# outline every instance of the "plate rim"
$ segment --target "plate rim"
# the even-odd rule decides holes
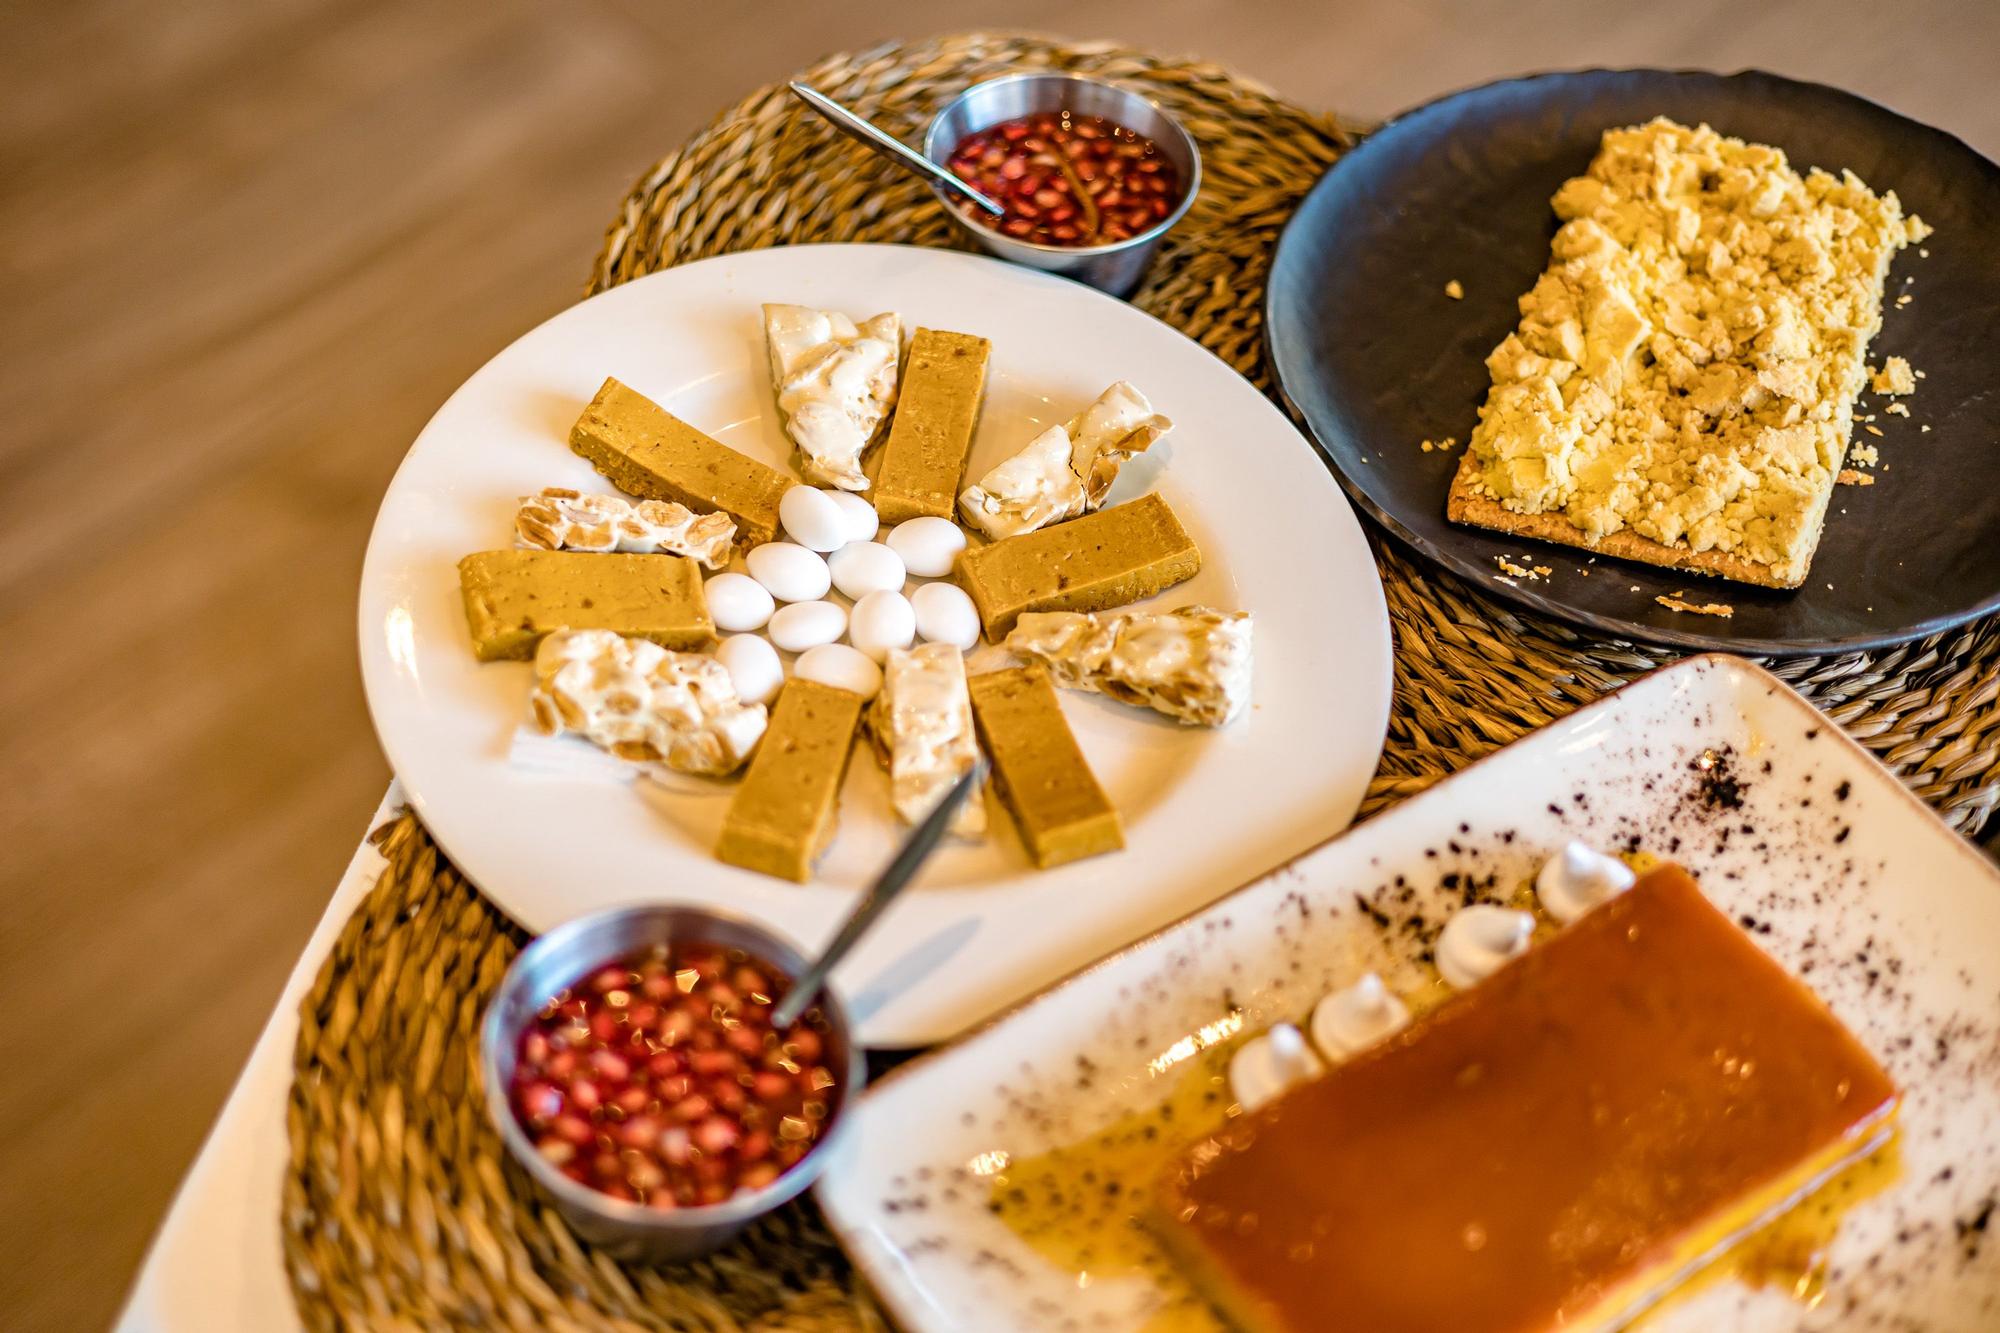
[[[432,797],[428,784],[411,782],[394,761],[376,693],[392,689],[382,655],[379,609],[370,603],[391,576],[375,568],[379,560],[388,561],[382,516],[422,437],[500,359],[548,325],[597,300],[641,283],[705,264],[724,264],[769,251],[911,251],[990,271],[1024,274],[1032,281],[1051,282],[1134,313],[1204,355],[1245,387],[1305,444],[1312,459],[1324,466],[1317,444],[1277,402],[1217,353],[1160,317],[1081,282],[1013,265],[992,257],[940,247],[905,243],[836,241],[729,251],[677,264],[614,285],[556,310],[496,348],[445,397],[416,431],[384,487],[371,526],[356,587],[355,616],[364,701],[378,743],[409,808],[416,813],[435,844],[493,908],[525,931],[534,929],[473,877],[431,817]],[[1374,700],[1375,722],[1368,729],[1373,766],[1341,813],[1344,832],[1351,828],[1384,753],[1395,694],[1395,631],[1380,570],[1368,545],[1367,528],[1354,513],[1354,534],[1368,560],[1372,595],[1368,600],[1367,629],[1379,643],[1379,659],[1375,664],[1380,697]],[[933,1049],[985,1024],[983,1019],[969,1025],[903,1022],[893,1034],[897,1039],[863,1043],[870,1049]],[[760,918],[762,924],[797,943],[797,929]],[[983,882],[953,892],[986,893],[1002,886]],[[1346,491],[1337,488],[1334,494],[1353,508]],[[631,905],[629,897],[604,907]],[[1279,861],[1251,880],[1285,864]],[[1011,1012],[1013,1001],[995,1012]]]
[[[1810,640],[1722,636],[1695,630],[1653,626],[1575,607],[1526,585],[1498,583],[1486,577],[1492,571],[1414,532],[1375,501],[1346,471],[1292,395],[1288,381],[1288,358],[1278,335],[1277,279],[1307,204],[1330,183],[1345,164],[1363,156],[1378,139],[1415,118],[1462,98],[1522,85],[1593,80],[1611,76],[1658,75],[1680,80],[1777,84],[1852,101],[1958,147],[1997,173],[2000,165],[1949,131],[1914,119],[1873,98],[1818,81],[1794,78],[1753,66],[1726,73],[1696,68],[1590,66],[1575,69],[1547,70],[1488,81],[1443,93],[1397,112],[1368,130],[1352,148],[1335,159],[1295,206],[1275,246],[1261,309],[1266,354],[1272,369],[1272,381],[1287,413],[1311,443],[1358,511],[1410,553],[1469,582],[1481,594],[1613,639],[1705,653],[1783,658],[1822,656],[1893,647],[1943,633],[2000,610],[2000,587],[1969,609],[1932,617],[1895,630]]]
[[[1729,681],[1735,694],[1759,686],[1804,717],[1816,720],[1838,745],[1876,771],[1904,805],[1916,808],[1991,887],[2000,887],[2000,866],[1955,830],[1868,749],[1780,677],[1755,660],[1736,653],[1709,650],[1654,667],[1568,713],[1476,759],[1379,814],[1380,818],[1434,797],[1477,768],[1495,761],[1527,742],[1601,712],[1628,691],[1670,675],[1697,675],[1713,670]],[[1133,954],[1339,841],[1357,836],[1374,823],[1373,819],[1352,825],[1193,910],[1020,998],[981,1022],[870,1079],[858,1105],[862,1107],[909,1074],[928,1068],[941,1057],[953,1054],[1019,1013],[1098,971],[1121,962]],[[885,1262],[900,1251],[875,1243],[873,1227],[844,1211],[832,1186],[853,1150],[851,1142],[814,1184],[812,1193],[838,1243],[902,1326],[919,1327],[904,1322],[918,1307],[904,1297],[917,1295],[900,1266]]]

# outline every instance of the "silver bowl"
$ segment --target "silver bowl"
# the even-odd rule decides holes
[[[1194,140],[1172,116],[1142,94],[1127,87],[1074,74],[1024,73],[993,79],[967,89],[933,116],[923,139],[923,153],[941,165],[965,136],[1020,117],[1067,108],[1076,114],[1103,117],[1153,141],[1178,171],[1184,190],[1174,209],[1151,229],[1119,242],[1085,247],[1047,245],[1011,238],[974,216],[936,184],[931,187],[955,222],[990,252],[1004,259],[1081,281],[1120,297],[1136,287],[1161,238],[1185,215],[1201,188],[1201,158]]]
[[[676,940],[738,949],[793,978],[801,975],[808,962],[795,947],[760,926],[723,914],[691,907],[639,906],[596,913],[571,921],[533,940],[516,958],[490,1003],[480,1033],[487,1110],[513,1158],[553,1200],[577,1234],[619,1259],[651,1263],[692,1259],[721,1248],[757,1218],[792,1200],[813,1183],[845,1128],[847,1106],[865,1084],[865,1064],[839,1000],[829,987],[815,1001],[827,1021],[826,1066],[843,1077],[821,1138],[801,1160],[765,1188],[715,1204],[665,1211],[613,1198],[567,1178],[540,1156],[514,1113],[509,1092],[518,1059],[520,1034],[551,997],[606,963]]]

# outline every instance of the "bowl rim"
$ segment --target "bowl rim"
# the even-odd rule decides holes
[[[1176,206],[1150,229],[1125,239],[1093,246],[1069,246],[1051,245],[1009,236],[955,206],[943,187],[933,182],[929,187],[957,223],[1012,247],[1052,256],[1093,256],[1109,254],[1149,244],[1165,234],[1186,215],[1200,191],[1204,177],[1203,160],[1198,141],[1175,116],[1150,95],[1129,83],[1073,72],[1043,71],[1020,71],[970,84],[936,110],[926,125],[922,142],[922,154],[943,169],[933,150],[933,139],[946,116],[980,89],[1011,83],[1063,82],[1096,85],[1144,102],[1170,126],[1187,150],[1190,167],[1185,187]]]
[[[569,947],[576,939],[617,919],[667,915],[718,923],[759,940],[759,960],[797,975],[809,961],[795,945],[771,929],[733,912],[674,902],[645,901],[616,906],[578,916],[530,940],[516,956],[488,1001],[480,1025],[479,1051],[486,1109],[511,1157],[558,1202],[619,1225],[660,1231],[697,1230],[740,1227],[796,1198],[813,1185],[850,1120],[849,1105],[866,1091],[866,1062],[840,998],[830,984],[823,986],[815,1005],[835,1021],[847,1048],[847,1071],[840,1098],[818,1140],[800,1160],[765,1187],[713,1204],[695,1204],[666,1211],[641,1202],[620,1200],[564,1176],[538,1153],[514,1111],[495,1056],[519,1036],[502,1025],[502,1001],[512,987],[522,984],[532,960]]]

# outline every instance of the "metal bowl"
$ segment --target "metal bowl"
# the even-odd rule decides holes
[[[1100,116],[1152,140],[1180,174],[1184,192],[1173,210],[1151,229],[1120,242],[1088,247],[1052,246],[1010,238],[966,211],[937,185],[931,187],[953,220],[990,252],[1002,258],[1081,281],[1121,297],[1136,287],[1160,240],[1188,211],[1201,186],[1201,159],[1194,140],[1173,117],[1146,96],[1127,87],[1074,74],[1030,73],[1000,77],[968,88],[933,117],[925,133],[922,152],[934,162],[944,163],[963,137],[1002,122],[1062,108],[1081,115]]]
[[[577,1234],[617,1258],[641,1262],[668,1262],[695,1258],[724,1246],[755,1219],[795,1198],[813,1183],[845,1128],[847,1105],[865,1085],[865,1065],[841,1003],[829,987],[815,1002],[826,1019],[826,1064],[844,1077],[820,1139],[799,1162],[763,1189],[716,1204],[665,1211],[616,1199],[568,1179],[541,1157],[514,1113],[509,1092],[517,1063],[520,1033],[552,996],[608,962],[671,942],[701,943],[739,949],[790,977],[800,976],[808,963],[795,947],[759,926],[721,913],[691,907],[639,906],[590,914],[534,939],[516,958],[489,1005],[481,1029],[481,1048],[487,1109],[514,1160],[549,1194]]]

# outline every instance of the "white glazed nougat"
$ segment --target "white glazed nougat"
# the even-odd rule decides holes
[[[1144,395],[1126,381],[1113,382],[1092,404],[1062,425],[1051,427],[959,495],[959,508],[967,523],[994,540],[1030,531],[1098,509],[1125,462],[1172,430],[1172,420],[1156,413]]]
[[[977,760],[978,746],[961,650],[949,643],[927,643],[906,649],[891,649],[884,664],[882,688],[871,709],[870,726],[878,756],[890,775],[892,803],[900,819],[912,825],[922,820]],[[986,831],[986,809],[980,793],[975,791],[953,816],[952,834],[975,839]]]
[[[653,500],[633,501],[618,495],[586,494],[565,488],[550,487],[533,496],[521,497],[516,517],[517,541],[524,547],[592,552],[665,553],[688,557],[710,569],[722,569],[729,561],[736,532],[735,522],[724,513],[697,514],[676,502]]]
[[[887,311],[858,324],[844,314],[795,305],[766,304],[763,308],[772,382],[788,433],[800,455],[800,468],[809,481],[852,491],[869,489],[861,460],[896,402],[901,341],[900,315]]]
[[[1058,685],[1101,693],[1128,703],[1149,707],[1189,725],[1219,727],[1239,716],[1249,702],[1252,678],[1252,618],[1248,612],[1227,612],[1193,604],[1170,612],[1073,613],[1059,612],[1022,614],[1004,644],[1010,651],[1045,662]]]
[[[624,637],[608,629],[555,631],[541,642],[534,661],[536,681],[529,698],[531,725],[542,735],[578,734],[624,759],[662,764],[680,772],[714,775],[731,773],[743,764],[767,728],[767,708],[740,701],[726,667],[709,655],[669,651],[646,639]]]

